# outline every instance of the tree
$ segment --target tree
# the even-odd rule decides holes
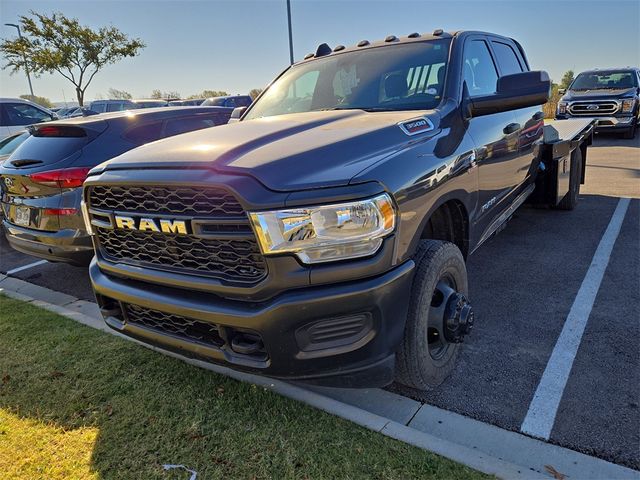
[[[180,93],[176,91],[169,91],[169,92],[158,90],[160,89],[154,89],[151,94],[149,98],[156,99],[180,99]]]
[[[251,95],[252,100],[255,100],[256,97],[260,95],[263,90],[264,89],[252,89],[249,93],[250,97]]]
[[[225,91],[205,90],[197,97],[203,98],[218,97],[223,96],[227,96],[230,94],[229,93]]]
[[[140,39],[131,39],[115,27],[102,27],[96,30],[81,25],[77,19],[67,17],[60,13],[54,13],[49,16],[32,11],[29,16],[20,16],[20,23],[24,36],[15,40],[3,39],[0,45],[0,49],[8,63],[2,68],[11,68],[12,73],[29,68],[34,75],[39,76],[44,73],[58,73],[74,84],[79,105],[83,106],[85,92],[96,74],[107,65],[112,64],[124,58],[136,56],[145,45]]]
[[[28,100],[32,102],[40,105],[46,108],[52,108],[55,106],[54,105],[48,98],[40,96],[33,96],[29,94],[23,94],[25,95],[20,95],[20,98]]]
[[[571,69],[564,74],[559,85],[559,88],[563,89],[567,89],[571,83],[574,79],[574,73]]]
[[[132,99],[132,95],[128,92],[123,90],[119,90],[114,88],[109,88],[108,91],[108,97],[111,99],[123,99],[127,100]]]

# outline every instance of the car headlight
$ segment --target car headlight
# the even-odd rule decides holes
[[[263,253],[267,255],[293,253],[304,263],[311,264],[362,257],[376,253],[382,244],[383,238],[394,230],[396,222],[396,213],[389,195],[382,194],[373,198],[345,203],[273,211],[253,212],[249,214]]]
[[[559,114],[566,114],[567,112],[567,103],[565,102],[560,102],[558,103],[557,112]]]
[[[628,99],[624,99],[622,100],[621,111],[623,113],[630,113],[632,112],[635,105],[635,98],[630,98]]]

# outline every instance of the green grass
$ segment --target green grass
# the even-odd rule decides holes
[[[182,464],[198,472],[198,480],[217,478],[295,478],[306,479],[361,478],[486,478],[477,472],[435,455],[388,438],[253,385],[246,384],[197,368],[131,343],[81,325],[52,313],[0,295],[0,471],[3,479],[82,479],[86,478],[139,479],[186,479],[190,476],[184,471],[162,471],[162,464]]]

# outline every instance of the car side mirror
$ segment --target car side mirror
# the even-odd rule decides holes
[[[228,123],[231,123],[238,122],[248,107],[244,106],[242,107],[237,107],[232,111],[231,116]]]
[[[495,94],[469,99],[469,113],[474,117],[545,104],[550,98],[551,82],[546,71],[532,71],[503,76],[498,79]]]
[[[566,89],[564,88],[560,88],[559,87],[558,92],[560,95],[564,95],[566,93]]]

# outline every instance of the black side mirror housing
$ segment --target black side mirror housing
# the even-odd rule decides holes
[[[474,117],[545,104],[550,97],[551,81],[546,71],[532,71],[503,76],[497,80],[496,94],[472,98],[469,101],[470,116]]]
[[[558,92],[560,95],[564,95],[566,93],[566,89],[564,88],[560,88],[559,87]]]
[[[233,123],[239,121],[241,117],[244,113],[248,107],[244,106],[240,107],[237,107],[232,111],[231,116],[228,122],[229,123]]]

